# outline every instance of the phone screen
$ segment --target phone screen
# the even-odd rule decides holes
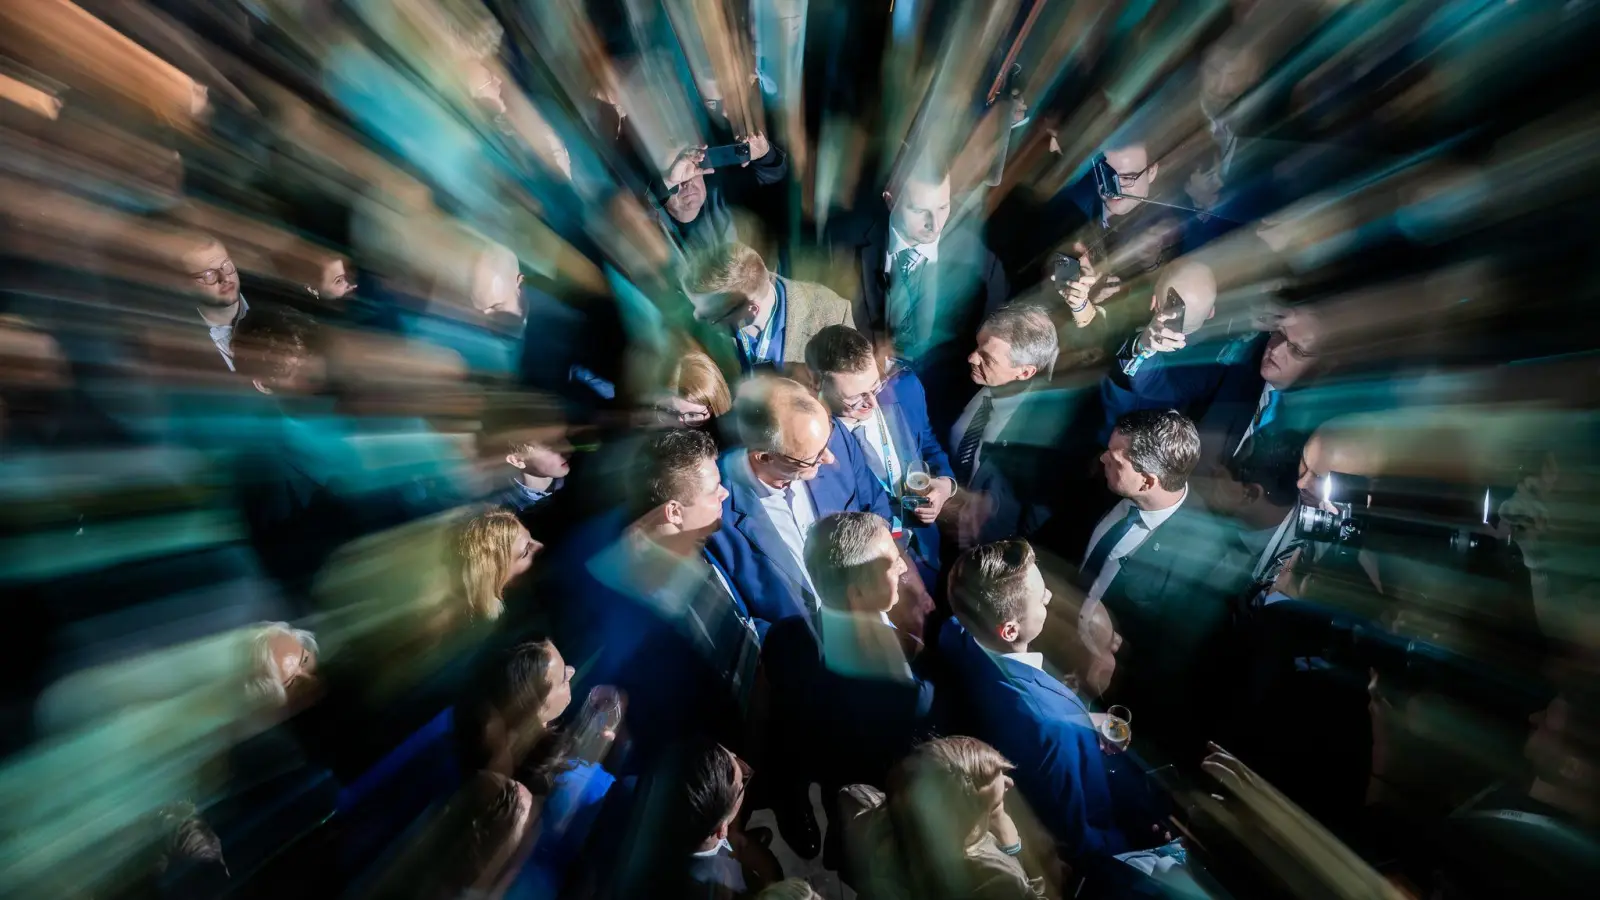
[[[1169,287],[1166,295],[1158,312],[1158,316],[1167,327],[1176,331],[1182,331],[1186,309],[1186,303],[1176,290]]]
[[[715,169],[741,165],[750,161],[750,146],[747,141],[734,144],[712,147],[706,150],[702,165],[707,168]]]

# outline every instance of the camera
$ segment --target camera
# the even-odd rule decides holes
[[[1332,472],[1323,478],[1320,491],[1323,506],[1302,503],[1297,513],[1296,530],[1303,539],[1358,548],[1377,540],[1437,558],[1443,557],[1471,563],[1500,559],[1512,550],[1509,541],[1485,530],[1497,524],[1495,510],[1511,493],[1510,489],[1468,487],[1432,479],[1371,478]]]

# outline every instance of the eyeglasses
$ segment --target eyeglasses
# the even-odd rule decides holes
[[[1139,180],[1145,176],[1156,163],[1152,162],[1142,169],[1133,173],[1122,173],[1113,168],[1103,155],[1094,164],[1094,174],[1100,194],[1105,197],[1116,197],[1121,195],[1124,188],[1130,188],[1137,184]]]
[[[886,380],[881,379],[867,391],[852,397],[843,398],[843,402],[846,409],[853,412],[867,407],[870,398],[874,398],[881,394],[886,385]]]
[[[807,471],[820,465],[824,456],[828,453],[828,443],[831,443],[834,427],[830,418],[830,423],[828,441],[817,455],[809,460],[800,460],[775,451],[767,451],[768,455],[791,465],[798,471]]]
[[[654,406],[654,412],[659,420],[665,423],[674,423],[691,427],[703,424],[710,420],[711,416],[709,409],[689,410],[681,410],[663,405]]]
[[[1317,354],[1307,350],[1291,341],[1283,329],[1279,328],[1274,331],[1269,343],[1274,344],[1280,343],[1288,346],[1291,356],[1302,361],[1315,357]]]
[[[236,274],[237,270],[233,262],[228,258],[220,267],[208,269],[198,273],[191,273],[192,278],[205,285],[210,286],[216,285],[226,277]]]

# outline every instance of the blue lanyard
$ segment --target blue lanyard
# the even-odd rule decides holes
[[[752,347],[752,340],[741,328],[736,332],[745,357],[746,370],[750,370],[765,361],[770,353],[772,336],[775,331],[775,319],[785,311],[785,290],[781,280],[774,280],[776,294],[773,306],[766,325],[755,339]]]

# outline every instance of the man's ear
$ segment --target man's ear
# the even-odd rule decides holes
[[[683,505],[676,500],[669,500],[662,506],[662,515],[666,522],[675,526],[681,526],[683,521]]]
[[[1246,503],[1253,505],[1261,499],[1264,493],[1263,489],[1260,485],[1251,483],[1242,485],[1241,488],[1243,498]]]
[[[1015,621],[1005,621],[997,630],[997,636],[1003,641],[1009,643],[1016,641],[1020,634],[1020,628]]]
[[[511,452],[506,455],[505,459],[506,463],[519,469],[527,468],[525,460],[521,454],[516,452]]]
[[[1019,367],[1019,372],[1026,373],[1022,375],[1022,380],[1031,380],[1038,372],[1038,367],[1033,365],[1028,365]]]
[[[1156,489],[1159,485],[1159,481],[1157,477],[1153,475],[1139,472],[1141,480],[1141,490],[1147,491]]]
[[[716,832],[715,836],[719,841],[727,839],[731,824],[731,818],[720,823]]]
[[[892,195],[890,191],[886,189],[882,194],[882,197],[887,207],[892,210],[894,206],[894,203]]]
[[[1159,163],[1153,163],[1149,166],[1148,173],[1148,179],[1152,184],[1156,178],[1159,171]]]

